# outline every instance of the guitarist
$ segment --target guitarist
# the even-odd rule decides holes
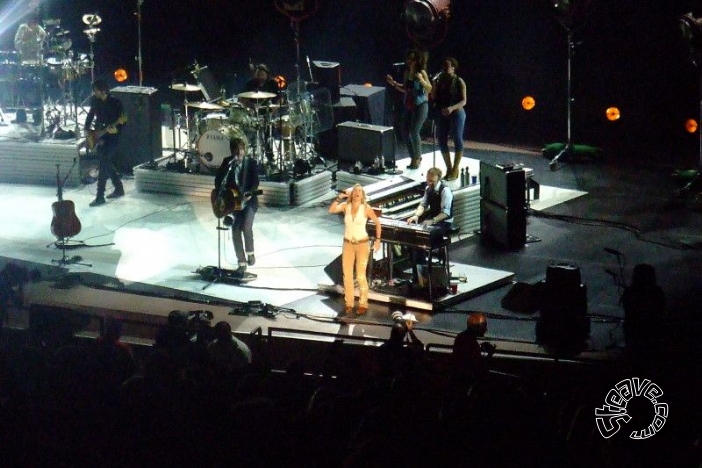
[[[259,182],[257,161],[246,154],[246,142],[238,138],[230,139],[230,156],[224,159],[215,177],[215,190],[219,191],[224,188],[233,189],[243,198],[241,210],[234,210],[230,216],[225,217],[225,225],[231,224],[233,242],[238,264],[237,275],[244,276],[247,266],[252,266],[255,262],[254,247],[253,224],[258,205],[257,193]]]
[[[106,80],[98,79],[92,83],[93,95],[90,102],[90,109],[85,122],[85,132],[88,142],[88,146],[94,145],[99,158],[97,194],[95,200],[90,203],[91,208],[105,204],[105,198],[111,199],[120,197],[124,195],[124,188],[115,165],[115,160],[117,156],[120,131],[127,118],[120,100],[109,94],[109,90]],[[106,180],[110,178],[115,191],[105,197]],[[91,130],[93,122],[95,120],[95,130]]]

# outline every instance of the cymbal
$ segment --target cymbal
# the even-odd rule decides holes
[[[62,30],[62,31],[55,33],[54,36],[62,36],[66,35],[70,33],[70,30]]]
[[[99,15],[95,14],[84,14],[82,17],[82,22],[87,25],[90,26],[94,26],[101,23],[102,21],[101,17]]]
[[[201,91],[200,87],[199,86],[187,83],[175,83],[170,86],[170,88],[177,91],[190,92],[194,92]]]
[[[250,91],[248,92],[244,92],[237,95],[239,98],[248,99],[271,99],[276,97],[276,94],[265,92],[258,91],[254,92]]]
[[[90,28],[82,31],[87,35],[91,35],[95,34],[101,30],[100,28]]]
[[[207,103],[209,102],[188,102],[186,105],[189,107],[207,110],[222,110],[223,108],[222,106],[215,104]]]

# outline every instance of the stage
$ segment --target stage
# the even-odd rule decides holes
[[[212,309],[216,320],[228,320],[239,333],[276,328],[318,333],[331,337],[340,334],[387,338],[393,310],[412,312],[418,318],[417,332],[427,344],[451,345],[454,334],[464,329],[466,312],[479,309],[490,313],[483,299],[493,303],[494,313],[519,318],[519,314],[505,310],[493,301],[505,294],[513,282],[521,280],[518,269],[521,261],[528,259],[530,249],[527,245],[514,269],[482,259],[474,264],[466,254],[480,247],[480,241],[471,228],[460,229],[449,246],[451,276],[456,278],[456,294],[448,294],[431,303],[409,300],[404,293],[373,288],[369,313],[351,324],[337,321],[344,308],[339,284],[327,272],[340,254],[343,225],[341,219],[326,212],[335,193],[333,177],[340,186],[352,183],[360,176],[328,168],[311,177],[324,177],[324,193],[302,204],[265,204],[259,210],[254,227],[257,263],[248,269],[258,277],[247,284],[209,283],[196,273],[199,268],[221,264],[224,269],[237,267],[228,231],[222,237],[222,257],[218,259],[217,224],[208,198],[200,194],[179,194],[140,190],[139,168],[135,168],[135,176],[124,180],[127,195],[97,208],[87,207],[95,195],[94,183],[65,186],[63,198],[74,202],[82,227],[66,257],[88,264],[56,265],[62,256],[49,229],[57,189],[50,184],[2,183],[4,195],[0,201],[3,242],[0,255],[41,270],[43,281],[27,288],[28,303],[78,309],[102,317],[110,315],[148,324],[162,323],[170,310]],[[497,320],[491,323],[490,338],[503,342],[503,348],[536,353],[545,353],[535,342],[535,320]],[[534,160],[534,153],[475,144],[474,154],[468,149],[462,165],[476,175],[480,161],[474,157],[493,152],[502,158]],[[584,195],[582,191],[541,184],[540,198],[531,202],[532,210],[549,208]],[[595,354],[602,352],[622,338],[618,324],[594,324],[590,346]],[[403,170],[402,177],[423,181],[427,170],[434,162],[432,153],[425,153],[420,170]],[[268,314],[229,314],[247,304],[263,304]],[[458,181],[448,183],[455,191],[478,192],[478,186],[461,187]],[[82,176],[93,174],[95,162],[87,159],[81,169]],[[372,184],[398,175],[381,173],[366,180]],[[25,318],[10,315],[8,325],[22,324]],[[398,157],[397,168],[404,168],[410,160]],[[165,177],[191,176],[163,171]]]

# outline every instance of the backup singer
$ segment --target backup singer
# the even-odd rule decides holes
[[[94,146],[98,155],[99,161],[97,191],[95,200],[90,203],[91,208],[105,204],[105,198],[112,199],[121,197],[125,194],[123,185],[116,167],[116,159],[118,155],[118,144],[122,126],[128,121],[121,101],[110,94],[106,80],[99,79],[94,81],[92,86],[93,92],[90,103],[90,109],[86,118],[84,129],[86,134],[89,146]],[[109,177],[115,190],[105,197],[106,182]],[[95,122],[95,131],[92,130],[93,119]]]
[[[345,307],[345,313],[348,317],[353,314],[355,298],[354,293],[354,268],[359,287],[359,298],[358,315],[366,314],[368,307],[368,297],[369,287],[366,275],[370,252],[369,240],[366,230],[366,223],[369,218],[375,223],[376,234],[373,246],[374,252],[380,248],[381,232],[381,225],[374,211],[366,201],[366,194],[361,184],[355,184],[351,189],[340,193],[333,201],[329,209],[329,213],[344,213],[344,234],[342,252],[342,261]]]
[[[236,190],[242,198],[242,209],[233,212],[231,216],[225,217],[225,225],[231,224],[233,243],[238,263],[238,268],[235,272],[238,276],[243,276],[247,267],[255,265],[253,225],[258,206],[257,192],[259,184],[257,161],[247,155],[246,141],[238,138],[230,139],[230,156],[224,159],[215,177],[215,190],[220,190],[222,183],[226,188]]]
[[[408,224],[413,224],[420,223],[424,226],[435,226],[443,230],[447,233],[451,230],[453,219],[453,212],[452,208],[453,198],[452,192],[448,186],[441,182],[442,171],[438,168],[434,167],[427,170],[425,192],[416,210],[414,215],[407,219]],[[412,249],[410,254],[412,262],[413,282],[419,284],[419,278],[418,265],[426,263],[425,251],[420,249]]]
[[[467,101],[465,81],[455,73],[458,67],[458,61],[452,57],[446,57],[441,72],[435,82],[431,92],[432,101],[437,111],[437,136],[439,147],[446,165],[446,171],[445,180],[450,181],[456,180],[459,176],[460,164],[463,151],[463,135],[466,117],[464,107]],[[455,148],[455,155],[452,163],[448,143],[449,133],[453,140]]]
[[[407,53],[406,58],[407,69],[405,70],[402,84],[395,81],[392,76],[386,75],[386,81],[396,90],[404,94],[404,108],[402,116],[401,128],[406,139],[407,147],[412,162],[407,169],[418,169],[421,162],[421,129],[428,116],[428,96],[432,89],[432,85],[426,70],[428,59],[428,53],[411,50]]]

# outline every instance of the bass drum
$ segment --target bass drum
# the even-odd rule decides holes
[[[246,144],[248,149],[249,143],[245,133],[240,127],[233,125],[225,125],[215,130],[208,130],[200,136],[197,142],[197,150],[202,167],[212,172],[216,172],[221,165],[224,159],[231,155],[229,145],[231,140],[235,138],[242,139]]]

